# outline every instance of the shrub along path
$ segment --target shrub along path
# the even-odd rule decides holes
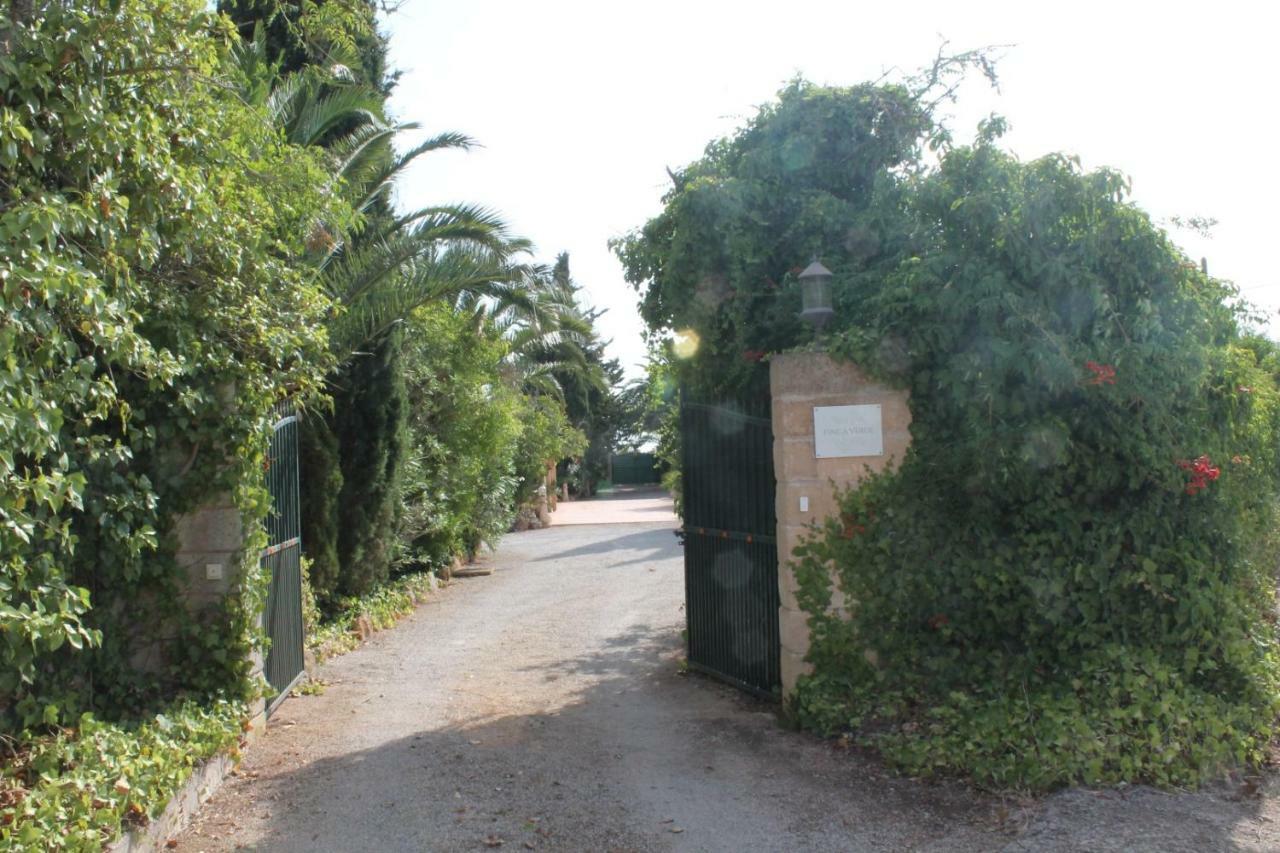
[[[478,850],[493,847],[566,851],[649,850],[1128,850],[1267,849],[1276,840],[1273,801],[1212,795],[1065,793],[1040,806],[1018,809],[955,784],[927,784],[896,778],[867,757],[779,727],[770,707],[700,677],[680,675],[683,584],[681,555],[668,522],[561,526],[509,536],[494,560],[494,575],[453,583],[398,627],[321,668],[329,686],[322,695],[290,698],[272,720],[268,737],[249,751],[239,774],[214,797],[179,843],[179,850],[370,851]],[[579,504],[612,516],[621,508],[614,500]]]

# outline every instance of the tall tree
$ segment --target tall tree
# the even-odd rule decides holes
[[[263,38],[269,59],[283,75],[299,72],[313,66],[331,69],[336,65],[349,68],[354,78],[387,96],[395,84],[397,75],[388,74],[386,63],[386,38],[378,30],[376,24],[377,5],[371,0],[219,0],[217,8],[234,22],[243,41],[252,41],[259,32]]]
[[[347,33],[352,43],[368,44],[352,21],[371,30],[373,17],[356,14],[368,4],[330,0],[325,4],[304,4],[295,20],[289,10],[256,21],[242,8],[241,23],[255,35],[239,52],[246,97],[264,99],[280,130],[294,143],[324,148],[332,166],[331,182],[362,218],[354,227],[340,230],[318,221],[308,238],[319,282],[336,307],[328,322],[330,343],[341,367],[330,376],[331,410],[311,412],[304,425],[303,545],[313,562],[313,579],[321,604],[331,605],[340,594],[359,594],[388,576],[394,556],[407,405],[403,380],[400,326],[419,305],[435,300],[451,304],[464,292],[518,300],[527,271],[514,262],[528,244],[510,237],[502,221],[489,211],[466,205],[434,205],[404,213],[393,212],[389,196],[397,177],[418,157],[445,148],[469,148],[472,141],[457,133],[440,133],[397,155],[393,140],[416,126],[395,123],[385,114],[385,88],[350,79],[319,61],[329,59],[340,38],[330,35],[324,46],[305,45],[309,62],[277,78],[279,68],[289,68],[288,57],[272,47],[263,30],[285,14],[288,32],[314,39],[317,33]],[[383,64],[366,59],[361,73],[368,77]],[[260,84],[263,74],[272,77],[268,86]]]
[[[837,272],[837,320],[847,321],[859,315],[855,294],[875,285],[912,249],[912,225],[903,214],[902,189],[934,124],[913,90],[897,84],[864,84],[842,89],[816,87],[799,80],[782,91],[778,99],[733,136],[708,145],[704,157],[676,173],[662,213],[614,245],[627,277],[642,295],[641,314],[658,337],[678,332],[697,342],[695,352],[675,363],[678,379],[694,391],[714,392],[761,382],[760,356],[808,341],[812,333],[799,320],[799,287],[796,274],[816,256]]]
[[[595,325],[603,310],[581,308],[579,295],[581,289],[571,276],[569,255],[561,252],[552,270],[553,288],[576,307],[579,321],[588,331],[572,343],[576,350],[573,358],[563,358],[554,366],[554,377],[563,389],[566,411],[571,423],[586,435],[587,447],[575,466],[576,476],[570,476],[570,485],[585,494],[594,493],[597,483],[607,476],[612,455],[622,443],[638,434],[644,409],[643,399],[625,390],[625,374],[618,361],[607,357],[607,341],[601,340]]]

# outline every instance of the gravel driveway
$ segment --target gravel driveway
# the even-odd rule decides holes
[[[927,851],[1177,849],[1269,849],[1253,830],[1267,820],[1257,803],[1234,804],[1224,796],[1171,797],[1144,791],[1166,803],[1160,822],[1136,827],[1125,797],[1072,792],[1020,810],[956,784],[925,784],[887,774],[874,760],[779,726],[773,707],[701,677],[680,674],[683,585],[681,554],[668,521],[552,527],[506,537],[488,576],[453,582],[402,624],[321,668],[325,693],[289,699],[272,719],[267,737],[248,751],[240,771],[205,807],[178,844],[180,850],[364,851],[543,850],[572,851]],[[1205,797],[1209,825],[1186,814],[1187,801]],[[616,502],[602,502],[602,511],[618,513]],[[1254,828],[1236,821],[1251,815]]]

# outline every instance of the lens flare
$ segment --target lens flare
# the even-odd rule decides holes
[[[677,358],[684,359],[692,358],[697,353],[700,343],[700,336],[692,329],[677,331],[672,345],[674,354]]]

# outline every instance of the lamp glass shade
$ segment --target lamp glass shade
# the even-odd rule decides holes
[[[800,274],[802,305],[801,316],[820,327],[833,313],[832,288],[832,273],[819,262],[815,261]]]
[[[810,278],[802,281],[802,308],[805,313],[816,311],[832,311],[832,294],[830,277],[825,278]]]

